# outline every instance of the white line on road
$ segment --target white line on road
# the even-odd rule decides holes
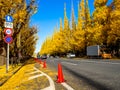
[[[39,74],[39,75],[32,76],[27,79],[29,80],[37,78],[41,76],[43,76],[43,74]]]
[[[107,62],[97,61],[91,61],[85,60],[81,62],[83,62],[93,63],[97,63],[110,64],[120,64],[120,63]]]
[[[66,83],[60,83],[68,90],[75,90],[73,88]]]
[[[78,65],[73,63],[67,62],[62,62],[60,63],[65,63],[71,65]]]
[[[34,74],[40,71],[35,71],[28,74]]]
[[[50,85],[50,86],[44,89],[41,90],[55,90],[55,87],[54,82],[51,77],[46,74],[38,69],[34,67],[34,69],[40,72],[40,73],[48,78]]]
[[[47,88],[41,89],[42,90],[52,90],[51,87],[45,87]]]

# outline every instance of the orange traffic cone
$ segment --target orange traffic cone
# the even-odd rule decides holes
[[[36,58],[33,59],[36,60]]]
[[[62,67],[60,63],[58,65],[58,74],[56,82],[59,83],[65,82],[62,71]]]
[[[34,62],[37,62],[37,58],[33,59],[36,61]]]
[[[43,64],[43,68],[47,68],[46,63],[46,61],[44,61]]]
[[[39,59],[39,64],[41,64],[41,59]]]

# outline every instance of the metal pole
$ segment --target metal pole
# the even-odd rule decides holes
[[[6,73],[8,73],[9,69],[9,42],[7,45],[7,54],[6,67]]]

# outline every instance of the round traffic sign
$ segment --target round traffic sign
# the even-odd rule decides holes
[[[10,37],[13,33],[12,29],[10,28],[6,28],[5,27],[4,32],[6,35],[10,35]]]
[[[13,22],[13,17],[9,15],[6,15],[5,18],[6,22]]]
[[[11,36],[5,36],[4,41],[8,44],[12,43],[13,39]]]

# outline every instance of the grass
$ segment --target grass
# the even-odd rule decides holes
[[[17,70],[19,69],[21,65],[16,65],[18,66],[14,67],[11,65],[9,67],[9,71],[10,72],[6,73],[6,65],[2,65],[4,66],[0,66],[0,85],[2,85],[7,79],[13,75],[16,71]]]
[[[9,79],[5,84],[0,87],[0,90],[17,90],[18,86],[25,80],[27,80],[27,77],[25,77],[25,70],[30,68],[27,68],[30,66],[28,65],[27,65],[23,67]]]

